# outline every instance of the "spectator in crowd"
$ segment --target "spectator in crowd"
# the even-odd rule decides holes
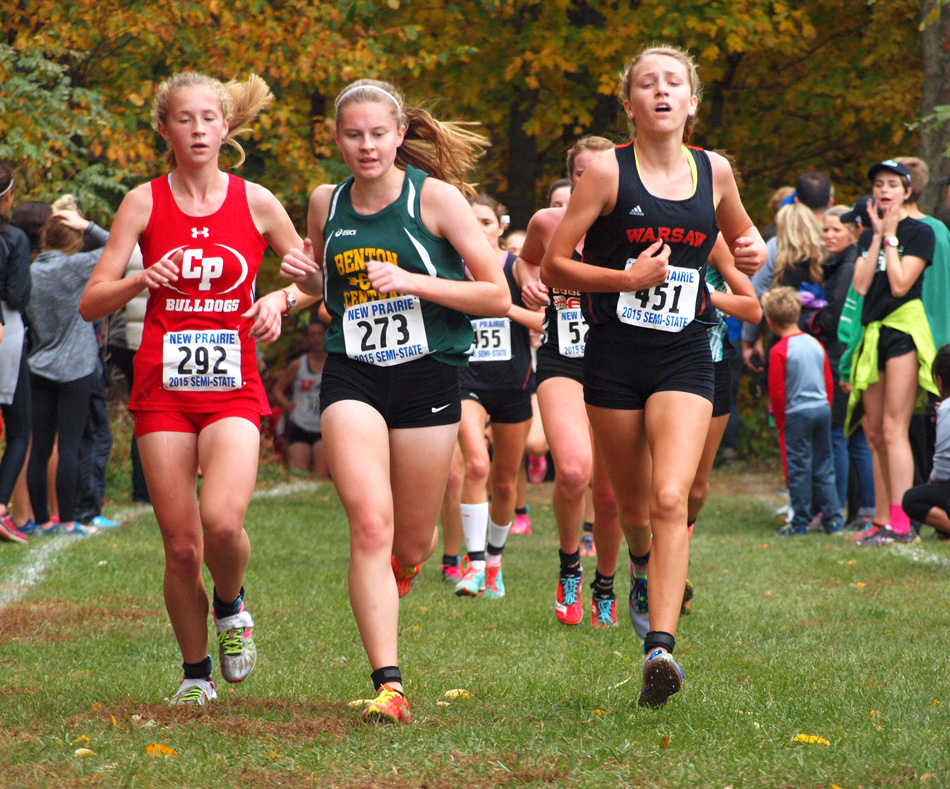
[[[15,194],[15,175],[8,167],[0,166],[0,307],[4,316],[3,339],[0,343],[0,409],[3,419],[6,444],[0,464],[0,539],[25,543],[26,538],[18,529],[8,508],[16,481],[25,464],[29,446],[32,422],[31,415],[29,370],[24,345],[25,337],[22,313],[29,299],[31,286],[30,267],[30,243],[26,234],[10,220],[10,211]]]
[[[763,239],[767,242],[776,235],[776,227],[775,218],[780,208],[785,205],[787,200],[795,195],[795,189],[791,186],[786,185],[778,188],[773,194],[768,202],[769,215],[772,217],[772,221],[763,228],[762,233]]]
[[[837,533],[843,529],[841,509],[835,487],[831,443],[832,374],[827,355],[819,342],[799,328],[802,295],[792,287],[781,286],[763,295],[762,302],[768,328],[777,339],[769,354],[769,395],[771,408],[777,429],[783,464],[793,512],[791,524],[779,530],[780,535],[807,535],[813,506],[822,512],[822,523],[827,533]]]

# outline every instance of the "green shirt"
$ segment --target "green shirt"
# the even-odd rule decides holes
[[[925,269],[921,297],[930,326],[935,346],[939,348],[950,342],[950,231],[943,222],[933,217],[926,215],[919,220],[932,227],[935,237],[935,246],[932,264]]]
[[[465,279],[464,263],[448,240],[433,235],[423,224],[420,213],[420,192],[427,173],[409,166],[399,198],[377,213],[367,215],[356,213],[349,197],[354,178],[348,178],[334,190],[324,231],[324,269],[326,304],[331,316],[331,323],[325,338],[327,352],[345,354],[351,358],[374,365],[392,366],[428,355],[453,366],[466,366],[473,339],[472,324],[464,313],[416,297],[397,293],[380,293],[372,288],[365,267],[367,260],[386,261],[414,273],[454,280]]]

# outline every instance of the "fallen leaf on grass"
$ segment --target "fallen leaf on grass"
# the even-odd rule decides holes
[[[793,742],[802,742],[812,744],[830,745],[830,742],[826,739],[817,735],[808,735],[800,733],[793,738]]]
[[[450,699],[467,698],[471,698],[473,694],[465,689],[458,688],[454,689],[451,689],[445,692],[444,695],[445,697]]]
[[[74,755],[78,757],[83,758],[96,755],[95,752],[87,748],[79,748],[74,751]]]
[[[100,710],[102,706],[100,702],[93,702],[90,704],[90,708],[94,711],[98,711]]]
[[[374,699],[357,699],[352,701],[348,702],[348,707],[355,707],[364,706],[371,703]]]
[[[90,739],[87,735],[83,734],[78,737],[71,742],[74,744],[80,742],[90,742]]]
[[[770,547],[768,543],[765,543],[758,546],[756,547],[759,549],[767,549]]]
[[[595,714],[602,715],[606,714],[604,710],[599,708],[593,711]]]
[[[661,740],[660,745],[660,749],[663,750],[667,749],[669,745],[669,738],[668,736],[664,736]]]
[[[865,588],[867,583],[863,582],[854,582],[856,583],[849,584],[850,587],[856,588],[860,590]]]
[[[118,723],[114,715],[110,716],[113,727],[118,727]]]
[[[145,753],[152,756],[160,756],[165,757],[177,755],[177,751],[174,749],[161,743],[153,743],[146,746]]]
[[[937,699],[934,699],[932,702],[932,706],[939,706],[941,702]]]
[[[928,783],[934,779],[936,775],[932,773],[924,773],[920,778],[920,783]]]

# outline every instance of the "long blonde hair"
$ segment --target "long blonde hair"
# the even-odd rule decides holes
[[[812,210],[801,203],[794,202],[781,208],[776,215],[776,240],[777,246],[774,273],[774,284],[779,283],[785,271],[793,266],[807,261],[811,282],[817,284],[823,281],[823,262],[826,256],[826,249],[822,239],[820,228]]]
[[[490,145],[486,137],[467,128],[477,124],[460,122],[443,122],[436,119],[425,109],[406,106],[399,90],[391,83],[368,79],[362,79],[351,83],[339,93],[335,101],[336,119],[337,124],[342,109],[351,104],[375,102],[388,107],[395,122],[406,129],[403,143],[396,151],[396,165],[403,169],[410,164],[434,177],[454,185],[469,197],[478,195],[474,185],[467,182],[467,176]]]
[[[177,73],[161,84],[154,100],[151,115],[153,129],[158,130],[158,123],[167,123],[167,114],[172,94],[179,89],[198,86],[208,87],[218,96],[223,117],[229,121],[229,132],[224,142],[237,150],[241,158],[232,167],[238,167],[246,160],[245,152],[235,137],[249,131],[247,125],[262,111],[273,103],[274,97],[266,83],[257,74],[251,74],[246,81],[232,80],[225,84],[218,80],[200,73],[187,71]],[[170,169],[177,165],[173,149],[169,148],[163,156]]]

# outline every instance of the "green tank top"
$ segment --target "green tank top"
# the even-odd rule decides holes
[[[325,338],[327,352],[344,354],[354,359],[379,366],[392,366],[428,355],[453,366],[466,366],[473,339],[472,324],[465,314],[419,298],[397,293],[380,293],[372,288],[364,266],[367,260],[387,261],[411,272],[453,280],[464,280],[464,265],[458,253],[446,239],[435,236],[424,227],[420,213],[420,192],[428,173],[408,166],[400,198],[373,215],[361,215],[352,208],[350,194],[353,178],[348,178],[334,190],[324,231],[324,291],[331,322]]]
[[[724,313],[717,309],[715,311],[719,321],[714,327],[707,328],[713,362],[721,362],[724,357],[724,347],[727,340],[728,330],[724,318]],[[724,293],[728,291],[725,281],[719,272],[709,264],[706,269],[705,278],[706,284],[712,289]]]

